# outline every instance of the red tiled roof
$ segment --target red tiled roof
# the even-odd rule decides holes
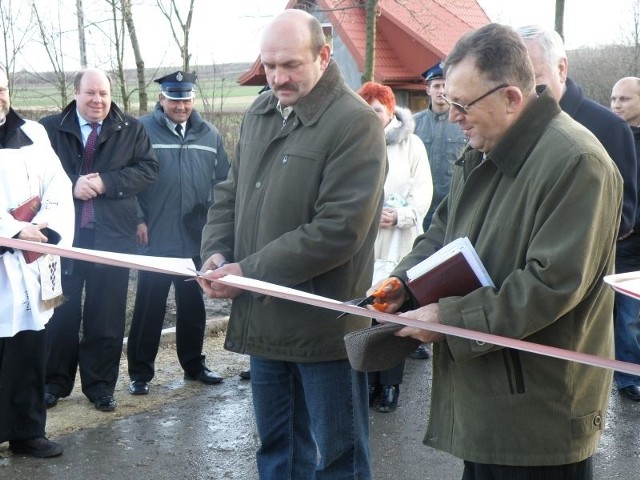
[[[379,0],[374,76],[375,80],[381,83],[398,86],[422,83],[421,73],[447,55],[459,37],[468,31],[491,22],[476,0],[458,0],[454,2],[450,0]],[[325,13],[337,34],[345,45],[354,59],[360,71],[364,68],[366,24],[365,12],[361,0],[315,0],[316,7]],[[239,82],[243,85],[265,85],[266,79],[258,58],[250,70],[240,77]],[[312,3],[307,0],[291,0],[286,8]]]

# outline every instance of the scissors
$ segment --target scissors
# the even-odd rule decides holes
[[[398,289],[402,288],[402,283],[398,278],[392,277],[387,279],[369,296],[350,300],[343,302],[346,305],[353,305],[361,307],[365,307],[367,305],[373,305],[376,310],[383,311],[387,308],[388,304],[386,300],[388,296],[395,293]],[[342,318],[350,312],[343,312],[336,318]]]
[[[185,281],[192,281],[196,280],[200,277],[204,276],[207,272],[201,271],[193,268],[187,267],[187,269],[195,273],[196,275],[196,277],[191,277],[184,280]]]
[[[376,297],[372,294],[367,297],[363,297],[350,300],[343,302],[346,305],[351,305],[360,307],[364,307],[367,305],[371,304],[375,301]],[[338,315],[338,319],[346,316],[350,312],[343,312]]]

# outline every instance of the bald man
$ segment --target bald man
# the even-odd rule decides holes
[[[242,292],[213,281],[227,274],[242,275],[341,300],[362,296],[370,285],[373,268],[373,247],[377,232],[386,166],[386,150],[383,128],[374,111],[346,85],[316,18],[300,10],[287,10],[275,17],[265,30],[259,50],[270,90],[260,95],[245,114],[238,146],[228,179],[216,186],[215,195],[204,230],[201,252],[204,271],[212,270],[200,283],[208,296],[234,299],[224,348],[250,356],[252,391],[256,422],[261,444],[256,456],[260,479],[371,479],[368,443],[368,385],[365,373],[353,371],[348,361],[343,338],[346,333],[371,325],[370,319],[351,315],[341,320],[328,310]]]
[[[76,224],[73,247],[125,253],[136,253],[137,205],[135,196],[156,180],[159,166],[148,137],[141,123],[121,110],[111,99],[111,80],[105,71],[89,67],[77,73],[74,80],[74,98],[61,113],[46,117],[41,120],[71,182],[75,206]],[[117,403],[114,397],[124,334],[129,273],[128,269],[68,259],[62,259],[62,287],[67,301],[56,309],[47,327],[48,337],[46,385],[44,400],[48,408],[54,407],[60,398],[70,395],[79,369],[83,393],[99,411],[108,412],[115,410]]]
[[[637,316],[640,311],[640,302],[620,294],[615,294],[621,297],[617,302],[618,311],[616,316],[615,333],[616,359],[640,364],[640,323]],[[616,82],[612,90],[611,99],[611,110],[628,123],[634,136],[637,158],[640,153],[640,79],[635,77],[625,77]],[[617,250],[617,272],[621,273],[640,270],[640,209],[637,209],[633,235],[618,243]],[[615,372],[614,379],[620,392],[631,400],[640,401],[640,377],[619,372]],[[640,185],[640,177],[637,184]]]

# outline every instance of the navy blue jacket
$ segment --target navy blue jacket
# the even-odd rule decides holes
[[[593,133],[601,143],[618,168],[623,180],[623,203],[620,227],[618,237],[623,237],[631,233],[635,223],[637,203],[637,164],[634,138],[628,123],[605,107],[585,97],[580,87],[568,77],[566,83],[566,90],[559,103],[562,110]]]
[[[623,273],[640,270],[640,208],[636,209],[635,227],[633,234],[618,243],[616,250],[616,273]],[[640,156],[640,127],[631,127],[635,143],[636,155]],[[638,178],[638,186],[640,189],[640,178]],[[640,168],[638,168],[638,176],[640,177]],[[640,192],[638,192],[638,197],[640,200]],[[638,158],[638,163],[640,163],[640,158]]]

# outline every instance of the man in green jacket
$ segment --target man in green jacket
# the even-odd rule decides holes
[[[561,111],[556,100],[546,89],[536,94],[533,70],[524,45],[513,29],[492,23],[462,37],[444,62],[447,81],[445,97],[451,106],[449,119],[460,124],[470,144],[456,166],[448,199],[436,213],[430,229],[417,240],[413,250],[391,275],[406,279],[406,270],[454,239],[468,236],[497,287],[483,287],[463,297],[442,298],[436,303],[417,308],[404,315],[429,323],[439,323],[607,357],[613,354],[612,315],[613,291],[604,285],[602,277],[613,272],[615,245],[621,208],[622,180],[606,151],[590,132]],[[433,382],[426,444],[451,453],[465,461],[463,479],[532,479],[547,478],[591,480],[593,456],[603,429],[612,377],[608,370],[405,326],[399,334],[434,343]],[[412,301],[402,291],[388,311],[397,311],[405,301]]]
[[[370,285],[373,268],[373,247],[377,232],[386,167],[386,148],[382,126],[372,109],[346,86],[317,20],[301,10],[285,10],[267,26],[261,44],[261,60],[271,89],[259,96],[244,116],[240,137],[228,179],[216,186],[215,199],[203,232],[201,255],[204,270],[213,270],[199,281],[206,293],[216,298],[234,298],[224,348],[250,355],[251,380],[256,421],[261,444],[256,456],[260,479],[371,478],[368,442],[368,387],[366,374],[350,369],[343,338],[346,333],[370,325],[370,318],[350,316],[339,320],[333,311],[238,291],[213,281],[227,274],[242,275],[342,300],[360,296]]]

